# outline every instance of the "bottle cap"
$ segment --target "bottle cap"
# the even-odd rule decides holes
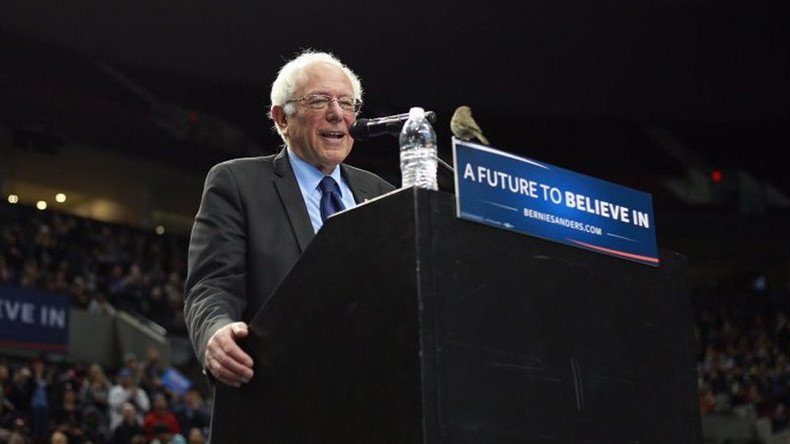
[[[421,107],[412,107],[409,112],[409,118],[412,119],[418,118],[422,118],[425,116],[425,112],[423,108]]]

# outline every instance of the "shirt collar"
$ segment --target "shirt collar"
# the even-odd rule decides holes
[[[312,192],[318,188],[318,185],[325,175],[323,172],[297,155],[288,146],[287,153],[298,182],[306,189]],[[342,177],[340,168],[336,166],[330,175],[340,185]],[[342,197],[342,186],[340,192]]]

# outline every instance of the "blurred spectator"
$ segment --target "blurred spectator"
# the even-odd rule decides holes
[[[110,303],[105,292],[100,290],[95,293],[95,298],[91,300],[87,308],[88,311],[92,313],[97,313],[112,317],[116,315],[116,310]]]
[[[10,388],[11,380],[11,371],[8,365],[4,362],[0,362],[0,396],[3,396],[0,400],[4,400],[4,397]]]
[[[84,439],[86,443],[97,444],[106,443],[108,440],[110,435],[108,422],[104,422],[104,417],[100,415],[99,411],[94,409],[83,409],[81,426],[84,433]]]
[[[119,290],[116,296],[116,300],[120,308],[137,313],[145,313],[150,289],[149,286],[149,280],[147,276],[143,274],[141,265],[135,261],[130,266],[126,275],[123,279]]]
[[[762,395],[757,385],[751,384],[747,390],[747,401],[754,409],[756,417],[769,417],[773,409],[771,402]]]
[[[132,370],[127,367],[122,367],[117,374],[117,384],[111,387],[108,398],[110,423],[110,431],[114,430],[123,420],[123,407],[126,402],[134,405],[137,416],[137,422],[142,423],[143,416],[150,408],[150,400],[146,393],[137,384]]]
[[[32,373],[29,367],[23,365],[15,371],[6,393],[6,397],[16,411],[23,415],[29,416],[31,408],[30,402],[35,385],[32,379]]]
[[[163,384],[162,378],[164,374],[165,370],[161,362],[161,351],[154,345],[149,345],[146,350],[146,360],[142,370],[141,387],[143,387],[149,395],[152,395],[156,392],[165,392],[166,390]]]
[[[149,290],[147,304],[144,311],[149,319],[168,330],[172,330],[172,324],[175,314],[172,310],[172,306],[166,298],[161,286],[155,286]]]
[[[150,399],[151,395],[141,383],[143,379],[144,368],[141,362],[137,356],[134,352],[126,352],[123,357],[123,366],[131,371],[132,376],[134,384],[142,389],[148,397]]]
[[[70,442],[67,435],[64,433],[60,431],[56,430],[56,431],[52,432],[49,443],[52,444],[69,444]]]
[[[69,294],[72,306],[82,309],[87,309],[90,304],[92,296],[89,293],[83,276],[75,276],[69,288]]]
[[[32,439],[28,435],[23,432],[18,431],[14,431],[10,433],[7,444],[32,444]]]
[[[0,391],[0,443],[6,442],[15,428],[19,418],[12,405],[5,398],[5,393]]]
[[[137,410],[132,403],[127,402],[122,405],[121,410],[122,419],[113,432],[112,444],[131,444],[135,442],[145,442],[146,440]]]
[[[38,440],[45,438],[49,435],[49,412],[50,399],[49,390],[51,383],[51,374],[46,374],[46,368],[44,360],[40,358],[34,358],[31,362],[33,387],[33,391],[31,397],[31,421],[32,435],[34,439]]]
[[[707,388],[702,388],[699,393],[700,412],[703,416],[708,413],[714,412],[716,407],[716,400],[714,395],[711,389]]]
[[[166,282],[163,287],[167,300],[172,304],[178,305],[178,304],[183,302],[184,284],[184,280],[178,272],[174,271],[169,274]]]
[[[8,285],[12,284],[12,279],[13,277],[11,269],[8,266],[5,256],[0,255],[0,285]]]
[[[204,433],[201,429],[197,428],[191,428],[188,433],[187,440],[188,444],[205,444],[205,437]]]
[[[83,443],[85,434],[83,428],[83,410],[78,399],[76,390],[71,385],[67,385],[64,390],[61,401],[53,410],[52,418],[55,430],[60,431],[67,435],[70,443]]]
[[[150,441],[150,444],[187,444],[186,439],[181,434],[173,432],[171,428],[166,423],[157,423],[152,426],[153,437]]]
[[[87,371],[84,367],[85,363],[77,361],[70,364],[61,369],[61,372],[56,376],[51,389],[50,399],[54,399],[57,404],[63,398],[63,394],[67,388],[71,388],[77,393],[79,393],[87,377]]]
[[[86,434],[95,440],[99,437],[106,437],[109,432],[109,393],[111,386],[102,367],[98,364],[94,363],[89,368],[88,375],[80,391],[79,396],[83,406],[83,416],[86,421]]]
[[[153,395],[153,405],[151,410],[145,415],[143,425],[146,435],[149,439],[154,439],[157,434],[155,427],[160,424],[165,424],[172,434],[179,434],[181,430],[180,425],[176,417],[170,409],[165,393],[158,392]]]
[[[205,404],[202,396],[199,390],[195,388],[190,388],[184,395],[181,403],[174,410],[182,430],[199,429],[204,435],[208,433],[211,417],[211,412]]]
[[[70,285],[68,279],[67,272],[63,269],[58,269],[55,273],[53,278],[49,280],[46,284],[46,290],[52,292],[64,294],[68,294],[70,290]]]
[[[124,273],[123,268],[121,264],[114,264],[111,270],[107,279],[107,289],[110,295],[114,296],[120,294],[121,292],[124,280]],[[117,298],[112,297],[111,300],[114,304],[118,304]]]
[[[776,406],[771,419],[772,432],[776,434],[783,431],[787,429],[788,425],[788,416],[785,404],[783,403],[778,403]]]

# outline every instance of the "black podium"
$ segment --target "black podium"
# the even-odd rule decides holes
[[[256,360],[256,377],[242,389],[219,386],[217,396],[223,402],[215,411],[225,426],[214,428],[212,443],[453,443],[701,443],[693,337],[693,310],[688,293],[685,257],[661,249],[661,265],[656,268],[455,218],[453,195],[411,188],[397,191],[330,218],[252,323],[250,337],[242,344]]]

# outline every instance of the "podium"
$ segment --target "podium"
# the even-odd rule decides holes
[[[250,324],[251,335],[241,343],[255,360],[256,377],[240,389],[217,385],[212,443],[456,443],[701,443],[693,333],[693,313],[686,275],[687,261],[681,254],[660,249],[660,267],[652,267],[456,218],[454,196],[441,192],[411,188],[400,189],[330,218]]]

